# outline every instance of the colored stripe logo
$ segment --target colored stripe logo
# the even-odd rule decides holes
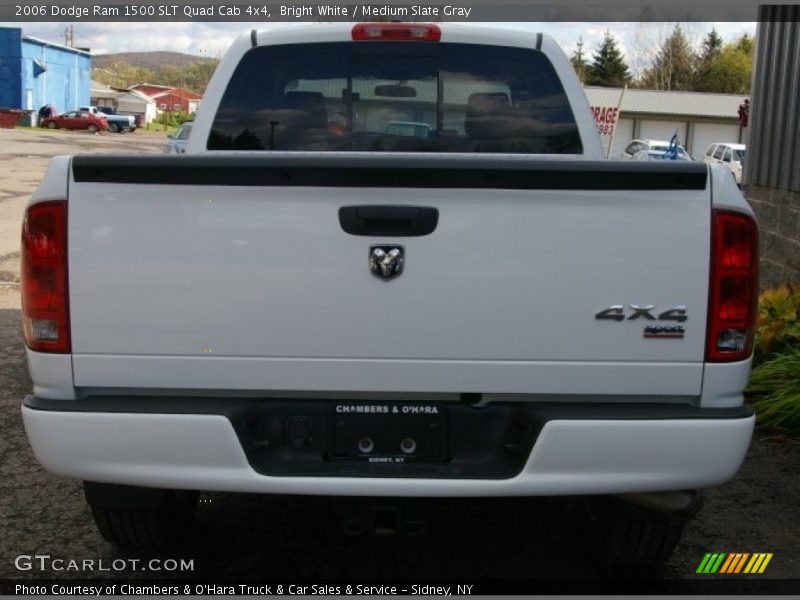
[[[763,574],[767,566],[773,557],[773,553],[706,553],[696,571],[699,574]]]

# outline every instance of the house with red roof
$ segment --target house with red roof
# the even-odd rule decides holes
[[[143,83],[132,86],[131,89],[147,95],[155,101],[156,107],[159,111],[179,111],[187,113],[192,113],[196,112],[203,97],[190,90],[180,87],[174,87]]]

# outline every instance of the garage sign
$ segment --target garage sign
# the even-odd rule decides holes
[[[612,135],[618,120],[619,114],[619,106],[609,107],[593,106],[591,109],[593,113],[598,134],[603,135]]]

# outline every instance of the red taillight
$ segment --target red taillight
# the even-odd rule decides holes
[[[47,201],[30,206],[27,210],[22,229],[21,266],[22,310],[25,341],[30,349],[42,352],[67,353],[71,352],[68,300],[67,253],[67,201]]]
[[[706,360],[710,362],[727,362],[743,360],[749,357],[753,348],[758,288],[758,231],[755,221],[750,217],[741,213],[726,211],[713,211],[710,292]]]
[[[441,31],[438,26],[431,24],[405,23],[380,22],[378,23],[360,23],[355,25],[352,30],[352,40],[357,41],[376,40],[374,41],[427,41],[438,42],[441,38]]]

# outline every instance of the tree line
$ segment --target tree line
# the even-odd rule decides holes
[[[578,41],[577,47],[570,60],[582,82],[587,85],[610,87],[628,86],[645,89],[676,91],[687,91],[744,94],[749,93],[755,46],[754,38],[746,34],[731,42],[725,43],[715,28],[705,35],[699,48],[695,49],[680,25],[676,25],[670,34],[655,46],[655,52],[648,65],[634,78],[617,41],[608,30],[590,60],[586,53],[582,39]]]
[[[679,24],[662,41],[652,44],[656,52],[637,76],[633,75],[615,37],[608,30],[590,58],[580,39],[570,60],[582,82],[587,85],[610,87],[630,86],[644,89],[749,94],[755,46],[754,38],[746,35],[726,44],[715,28],[708,32],[696,50]],[[126,62],[117,62],[111,69],[93,69],[93,78],[107,85],[124,88],[143,82],[184,88],[203,94],[219,60],[208,60],[189,63],[182,67],[167,65],[152,69],[134,65]]]
[[[182,67],[171,65],[166,65],[153,69],[138,66],[122,61],[117,62],[109,69],[100,69],[96,68],[92,70],[92,78],[106,85],[119,88],[127,88],[140,83],[147,83],[175,87],[181,87],[202,95],[219,61],[215,59],[192,62]]]

